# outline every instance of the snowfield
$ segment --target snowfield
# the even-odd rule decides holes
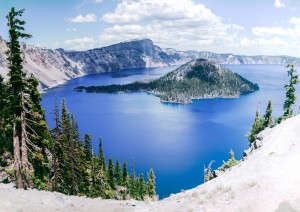
[[[67,196],[62,194],[43,191],[31,190],[27,191],[14,189],[12,185],[0,184],[0,211],[41,211],[45,212],[50,211],[145,211],[157,211],[161,212],[168,211],[239,211],[263,212],[274,211],[280,212],[293,211],[300,211],[300,116],[298,115],[271,129],[266,129],[258,135],[259,139],[255,142],[259,148],[255,150],[250,150],[250,155],[243,161],[221,176],[195,188],[172,196],[161,201],[155,202],[140,202],[132,200],[126,201],[91,199],[83,197]]]

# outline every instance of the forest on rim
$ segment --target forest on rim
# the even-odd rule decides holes
[[[9,176],[4,182],[14,182],[17,188],[35,188],[43,190],[55,191],[71,195],[84,195],[90,197],[125,199],[134,198],[140,200],[147,198],[156,199],[155,184],[155,177],[153,169],[149,171],[146,182],[143,174],[136,175],[134,169],[134,161],[131,162],[131,170],[129,174],[127,163],[120,164],[118,160],[114,161],[110,156],[107,164],[102,146],[102,139],[99,140],[99,155],[94,154],[90,134],[84,134],[83,140],[78,130],[78,124],[73,116],[67,109],[66,102],[62,100],[61,106],[56,102],[52,113],[55,124],[54,129],[49,129],[45,120],[45,113],[41,106],[41,96],[37,89],[39,82],[33,75],[27,76],[23,69],[19,39],[27,39],[32,35],[24,33],[25,21],[19,19],[25,10],[17,10],[13,7],[7,16],[9,31],[9,36],[7,56],[9,63],[9,80],[4,82],[4,78],[0,75],[0,166],[5,167],[4,172]]]

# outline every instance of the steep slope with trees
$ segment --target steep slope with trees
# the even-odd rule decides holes
[[[20,19],[24,10],[17,11],[13,7],[7,16],[8,22],[10,39],[8,43],[7,59],[9,67],[8,81],[4,82],[3,78],[0,74],[0,182],[11,182],[15,183],[17,188],[21,188],[25,189],[34,188],[41,190],[55,191],[70,195],[83,195],[91,197],[95,197],[121,199],[126,199],[133,198],[141,200],[145,198],[156,199],[155,190],[154,174],[147,181],[136,176],[133,168],[130,177],[131,181],[128,183],[129,176],[126,163],[123,164],[123,173],[119,163],[114,164],[111,157],[107,168],[102,147],[102,139],[100,139],[99,150],[100,154],[99,157],[94,154],[91,142],[91,135],[85,133],[83,140],[79,133],[78,128],[78,124],[73,116],[68,110],[65,102],[63,99],[61,106],[55,103],[53,113],[55,125],[54,129],[49,130],[46,123],[41,105],[41,96],[37,89],[39,82],[33,75],[28,76],[24,71],[23,64],[23,57],[19,40],[21,38],[30,38],[31,35],[24,33],[24,29],[25,21]],[[146,187],[150,182],[152,190],[140,192],[140,188]],[[150,173],[154,172],[151,168]],[[116,171],[113,167],[117,167]]]
[[[300,133],[300,115],[286,120],[273,128],[269,128],[263,131],[258,135],[259,139],[255,141],[256,143],[256,149],[250,148],[250,155],[244,160],[217,178],[210,181],[193,189],[181,192],[161,201],[155,202],[143,202],[131,200],[121,201],[109,200],[91,199],[83,197],[68,196],[57,193],[33,190],[27,191],[14,189],[11,185],[0,184],[0,210],[7,211],[16,211],[21,210],[25,212],[29,212],[33,209],[40,211],[54,211],[58,210],[69,211],[147,211],[152,212],[167,211],[244,211],[248,212],[273,211],[298,211],[300,207],[299,195],[300,185],[300,172],[298,171],[300,164],[300,145],[299,141]]]

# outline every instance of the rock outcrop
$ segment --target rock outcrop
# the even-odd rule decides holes
[[[150,39],[143,39],[124,42],[101,48],[84,51],[69,51],[62,49],[53,50],[34,46],[21,43],[21,49],[23,53],[24,64],[24,68],[27,73],[34,74],[40,81],[40,89],[45,89],[62,83],[72,78],[88,74],[117,71],[124,69],[152,67],[158,67],[176,65],[181,65],[198,58],[208,59],[220,64],[280,64],[293,63],[300,64],[300,58],[285,56],[245,56],[229,54],[217,54],[209,52],[185,51],[177,51],[171,48],[163,49],[158,46],[154,45]],[[8,63],[4,53],[7,49],[6,42],[0,36],[0,74],[6,77],[8,70]]]

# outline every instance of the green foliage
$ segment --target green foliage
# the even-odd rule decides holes
[[[144,176],[143,174],[140,174],[138,180],[137,186],[138,196],[140,200],[143,200],[147,193],[147,187],[145,183]]]
[[[128,185],[129,180],[128,177],[129,179],[128,175],[127,164],[125,161],[122,166],[122,171],[123,169],[122,173],[123,171],[122,175],[123,181],[122,179],[123,183],[123,184],[126,188]]]
[[[257,134],[265,129],[265,128],[274,126],[274,121],[272,115],[272,101],[270,100],[269,99],[268,104],[264,115],[261,119],[259,116],[259,113],[257,109],[255,117],[253,124],[252,125],[251,132],[247,135],[249,142],[249,147],[255,141]]]
[[[92,157],[92,146],[91,141],[92,139],[90,134],[84,134],[84,148],[87,162],[88,161],[90,161]]]
[[[223,161],[223,165],[217,169],[221,170],[219,171],[225,171],[225,170],[230,168],[238,164],[238,161],[236,160],[235,159],[233,150],[231,150],[230,153],[230,157],[228,161],[226,162]]]
[[[122,186],[123,185],[122,172],[121,166],[118,160],[116,160],[115,171],[115,173],[116,185]]]
[[[14,155],[14,163],[18,188],[27,188],[33,185],[46,188],[49,182],[48,178],[49,170],[49,160],[47,152],[51,144],[51,138],[44,116],[44,112],[41,107],[41,96],[37,89],[38,85],[38,81],[32,74],[28,77],[24,71],[22,66],[23,60],[19,39],[24,38],[26,39],[32,36],[24,32],[25,21],[19,19],[23,14],[24,10],[18,11],[12,8],[6,17],[8,21],[9,31],[9,40],[7,44],[8,49],[6,53],[8,62],[9,73],[8,74],[9,78],[8,82],[3,83],[3,78],[0,77],[0,135],[0,147],[0,155],[4,150],[8,151]]]
[[[265,114],[262,120],[262,128],[264,129],[268,127],[272,127],[274,125],[274,121],[272,117],[272,102],[273,101],[269,100],[265,113]]]
[[[115,187],[114,172],[114,165],[111,157],[110,156],[108,168],[108,174],[107,172],[108,176],[108,182],[112,190],[113,189],[114,191]]]
[[[153,169],[150,169],[149,173],[148,174],[147,188],[147,192],[149,196],[149,197],[154,198],[156,196],[155,187],[155,177]]]
[[[247,135],[249,142],[249,146],[255,141],[257,133],[258,134],[263,129],[262,124],[262,122],[259,116],[259,113],[257,109],[254,121],[252,125],[252,127],[251,132]]]
[[[105,173],[106,171],[106,164],[105,157],[102,145],[102,139],[100,136],[99,143],[99,165],[103,172]]]
[[[288,70],[289,82],[289,83],[284,86],[284,87],[286,91],[286,99],[283,106],[284,112],[284,114],[280,117],[278,118],[277,122],[280,123],[284,120],[293,116],[294,115],[293,110],[293,106],[295,103],[296,98],[297,98],[295,94],[295,84],[296,86],[299,82],[297,71],[294,66],[294,65],[289,64],[288,63],[287,68],[291,68]]]

